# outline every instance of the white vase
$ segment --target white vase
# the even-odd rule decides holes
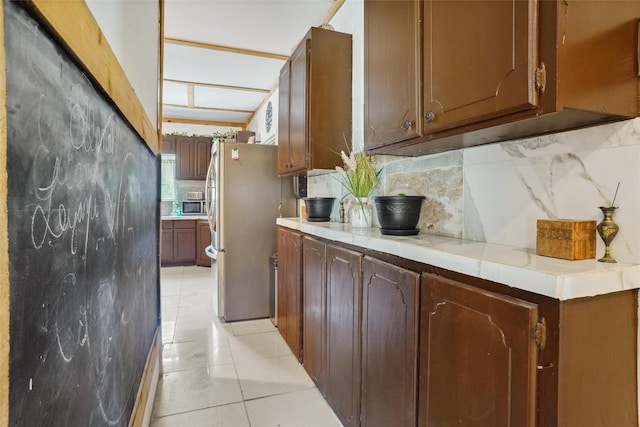
[[[369,199],[365,197],[360,197],[352,204],[350,212],[350,218],[351,226],[361,228],[367,228],[372,226],[372,209],[369,203]]]

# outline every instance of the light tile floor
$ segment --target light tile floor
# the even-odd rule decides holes
[[[159,383],[154,405],[152,427],[331,427],[342,426],[312,381],[293,355],[269,319],[226,323],[215,315],[216,298],[215,263],[213,267],[166,267],[161,269],[161,296],[164,372]]]

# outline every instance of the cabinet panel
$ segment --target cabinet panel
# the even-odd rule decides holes
[[[326,264],[325,243],[313,238],[305,237],[303,241],[303,317],[302,321],[303,329],[303,366],[320,390],[324,395],[324,366],[323,368],[325,345],[326,275]]]
[[[287,172],[290,157],[289,153],[290,139],[289,121],[290,87],[290,71],[291,63],[289,60],[281,70],[279,80],[278,129],[278,173],[283,174]]]
[[[162,135],[162,139],[161,152],[164,154],[175,154],[176,146],[176,136],[174,135]]]
[[[173,221],[173,228],[176,229],[195,229],[196,225],[196,220],[194,219],[183,219],[181,220],[177,220]]]
[[[161,232],[161,265],[170,263],[174,261],[174,252],[173,225],[173,221],[169,220],[161,220],[162,227]]]
[[[191,137],[181,136],[176,137],[176,179],[193,179],[194,174],[193,167],[194,157],[193,140]]]
[[[537,305],[521,300],[472,287],[440,276],[424,273],[422,277],[421,317],[420,392],[419,425],[433,427],[456,425],[471,425],[480,427],[513,426],[535,426],[536,400],[537,350],[534,340],[535,327],[538,317]]]
[[[193,179],[200,180],[205,180],[211,156],[211,151],[212,139],[209,137],[194,137],[194,166]]]
[[[422,129],[421,108],[421,77],[420,59],[422,28],[421,23],[422,1],[391,1],[365,0],[365,67],[366,71],[365,82],[365,148],[373,148],[381,144],[409,139],[421,135]]]
[[[277,282],[277,298],[276,302],[277,308],[277,327],[280,334],[286,341],[287,331],[287,327],[286,316],[287,312],[286,299],[286,290],[287,292],[286,280],[288,268],[286,252],[288,231],[278,227],[277,232],[278,269]]]
[[[360,390],[361,377],[360,368],[360,314],[362,270],[361,265],[362,254],[332,245],[327,245],[327,286],[326,339],[327,345],[325,387],[327,400],[344,426],[359,426]]]
[[[278,235],[278,329],[295,356],[300,360],[302,348],[301,299],[302,263],[302,234],[279,228]]]
[[[433,114],[433,119],[425,124],[427,132],[435,132],[448,128],[536,107],[538,101],[533,79],[537,63],[537,4],[536,0],[520,1],[460,1],[448,2],[437,0],[425,1],[424,56],[425,121],[428,114]],[[455,32],[454,28],[465,28]]]
[[[289,112],[290,116],[289,123],[289,158],[288,171],[293,172],[304,171],[307,167],[306,157],[307,149],[307,99],[308,95],[307,90],[308,85],[307,46],[310,41],[306,40],[295,50],[291,58],[290,73],[290,103]]]
[[[174,262],[189,262],[195,264],[196,256],[196,232],[195,228],[186,228],[178,229],[174,228]]]
[[[362,425],[368,427],[377,426],[384,427],[388,426],[409,427],[415,426],[417,421],[417,371],[419,303],[419,274],[366,256],[363,265],[362,346]]]

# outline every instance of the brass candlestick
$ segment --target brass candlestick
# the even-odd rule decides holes
[[[605,244],[605,253],[603,257],[597,260],[600,262],[613,263],[617,262],[610,254],[610,244],[617,234],[619,230],[619,226],[612,219],[613,214],[617,208],[612,206],[608,207],[601,207],[598,207],[603,211],[604,219],[596,227],[599,235]]]

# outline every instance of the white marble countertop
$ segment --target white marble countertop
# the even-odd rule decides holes
[[[401,237],[382,235],[378,228],[353,228],[348,224],[333,222],[309,222],[295,218],[278,218],[277,224],[330,240],[341,242],[398,256],[404,258],[511,286],[517,288],[561,300],[566,300],[616,292],[624,290],[640,288],[640,265],[619,263],[613,264],[599,263],[595,259],[575,261],[571,261],[535,255],[534,250],[425,234],[407,237]]]
[[[162,215],[160,220],[207,220],[207,216],[203,214],[184,214],[179,216],[177,215]]]

